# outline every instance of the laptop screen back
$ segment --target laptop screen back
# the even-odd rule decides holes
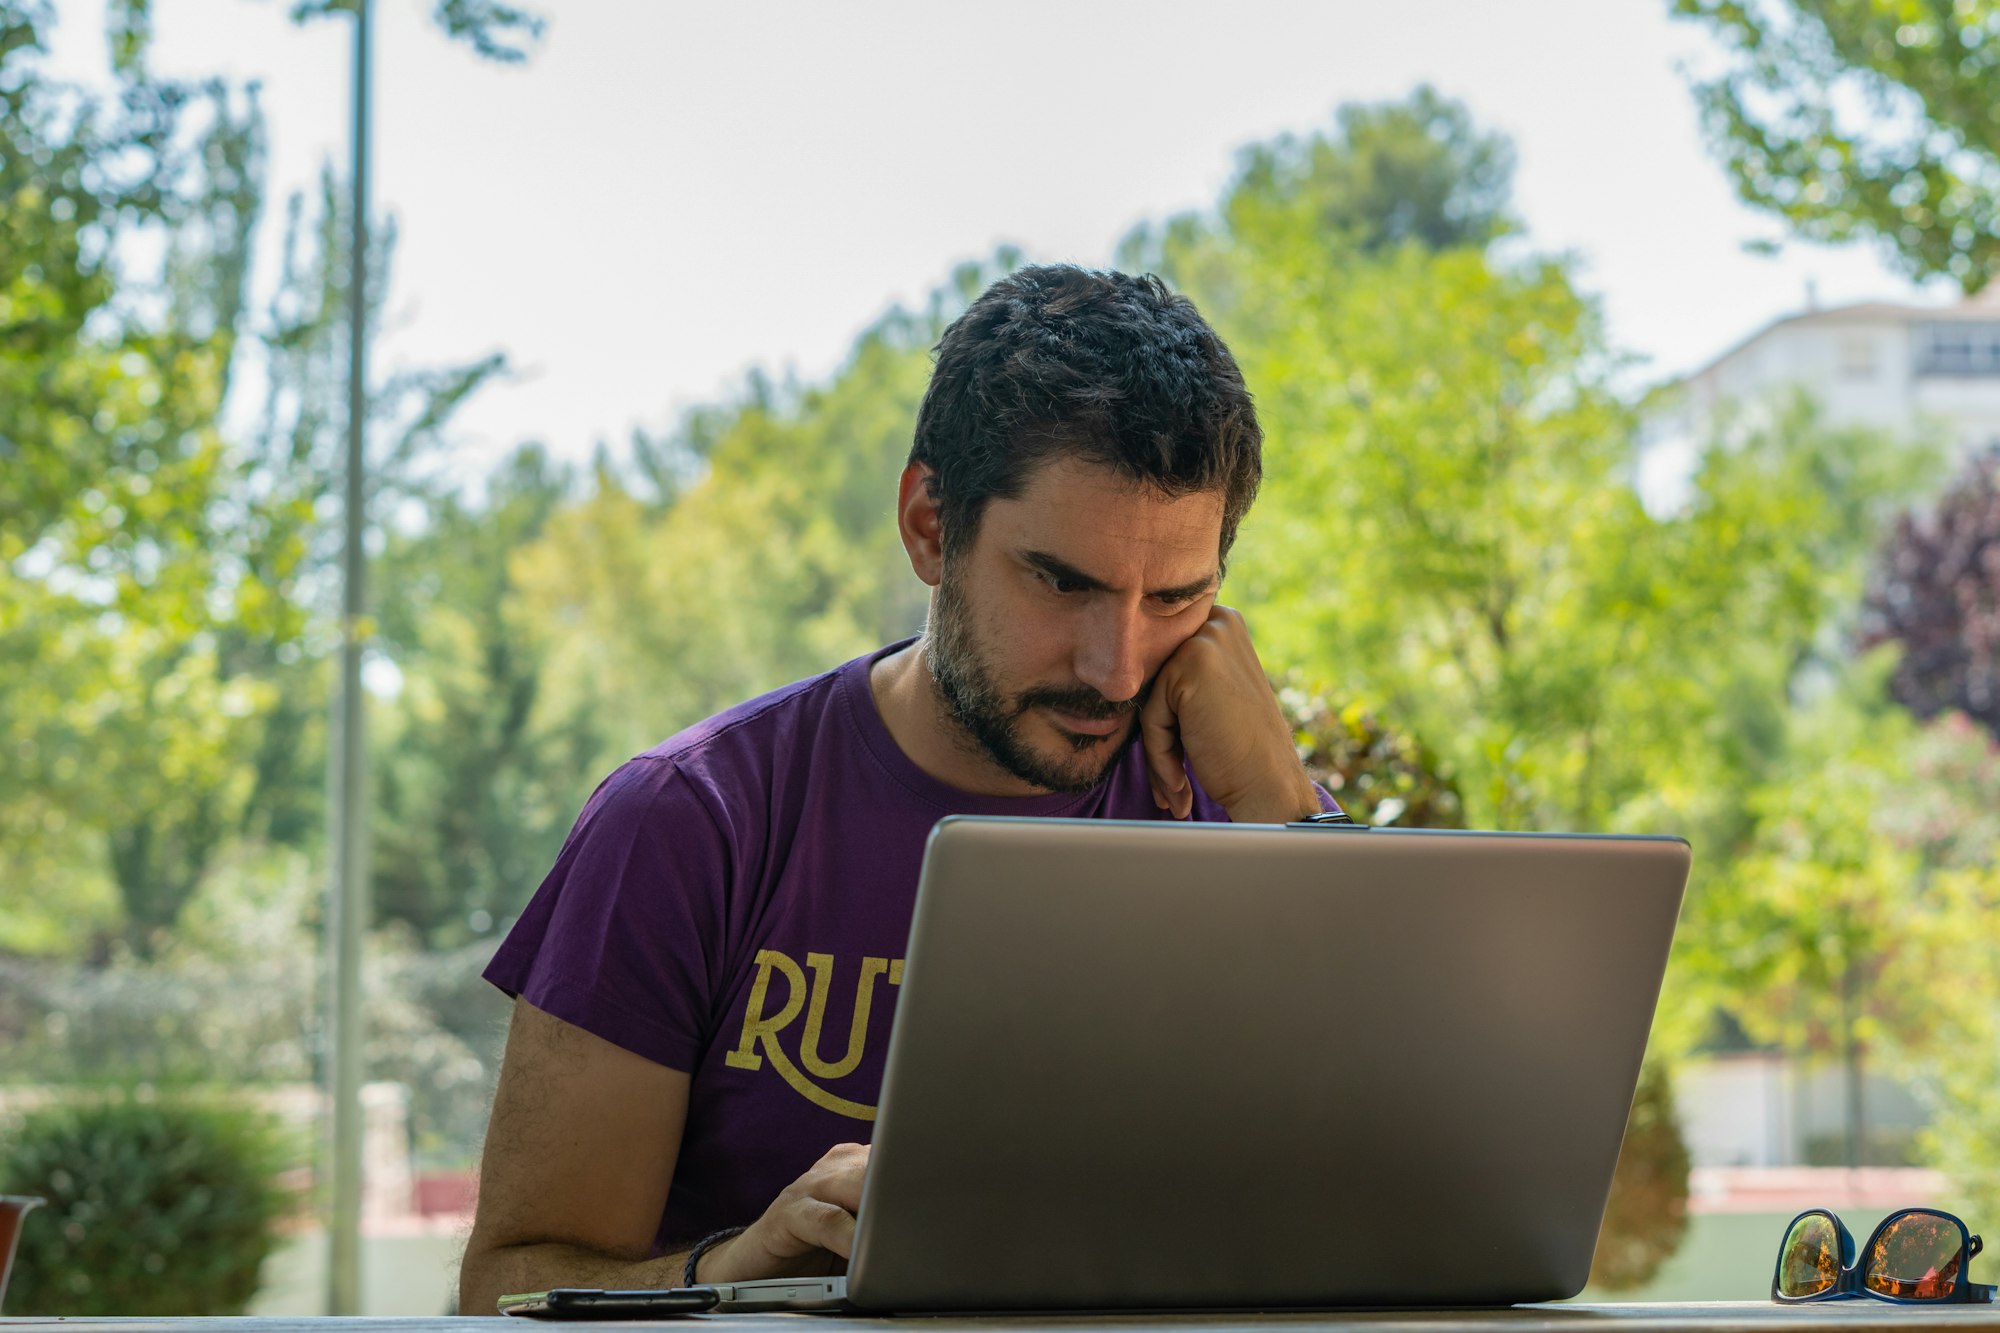
[[[1573,1296],[1585,1280],[1650,1025],[1690,859],[1680,839],[956,818],[941,822],[927,850],[847,1292],[855,1305],[878,1310],[1147,1309],[1501,1303]]]

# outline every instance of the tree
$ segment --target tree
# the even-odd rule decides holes
[[[1509,209],[1514,153],[1506,137],[1480,130],[1464,106],[1422,84],[1403,101],[1343,104],[1336,110],[1332,132],[1282,136],[1241,150],[1235,178],[1213,215],[1192,213],[1138,226],[1117,247],[1121,267],[1156,272],[1197,296],[1207,317],[1242,337],[1283,338],[1285,320],[1263,321],[1259,296],[1238,261],[1245,247],[1268,257],[1289,248],[1295,237],[1311,236],[1317,257],[1380,255],[1411,245],[1428,252],[1479,248],[1519,228]]]
[[[2000,1029],[1999,879],[1992,868],[2000,833],[2000,746],[1965,714],[1947,713],[1921,725],[1886,695],[1897,654],[1886,646],[1854,660],[1813,701],[1790,711],[1773,768],[1749,795],[1752,827],[1683,918],[1681,962],[1752,1039],[1808,1059],[1836,1060],[1845,1068],[1848,1104],[1847,1159],[1854,1164],[1902,1161],[1909,1145],[1883,1142],[1867,1128],[1863,1072],[1871,1063],[1915,1080],[1955,1135],[1930,1135],[1923,1154],[1990,1200],[1999,1177],[1991,1155],[1964,1138],[1990,1134],[1995,1112],[1990,1090]]]
[[[1902,654],[1888,685],[1893,696],[1920,719],[1951,710],[1963,711],[2000,738],[2000,450],[1989,450],[1970,458],[1948,491],[1931,507],[1901,516],[1881,552],[1865,602],[1862,645],[1896,643]]]
[[[231,641],[232,660],[242,671],[270,678],[275,691],[254,756],[255,781],[242,833],[289,845],[310,845],[319,836],[325,808],[324,732],[332,686],[328,660],[338,648],[339,586],[349,307],[345,296],[351,239],[347,194],[330,170],[323,172],[313,200],[297,195],[287,201],[280,265],[273,297],[254,327],[264,397],[256,424],[233,450],[241,477],[235,493],[258,520],[250,567],[259,573],[283,552],[296,562],[297,576],[286,596],[303,623],[296,645],[249,638]],[[455,494],[460,484],[447,465],[447,433],[458,407],[506,369],[503,355],[491,354],[454,365],[398,369],[368,386],[368,507],[370,518],[389,513],[420,530],[428,514]],[[397,234],[392,218],[369,227],[374,296],[365,315],[375,335],[394,268]]]
[[[652,462],[637,482],[604,461],[582,503],[553,517],[542,539],[516,556],[525,614],[548,646],[548,700],[559,713],[590,701],[605,730],[599,772],[710,713],[921,629],[927,593],[911,574],[896,528],[893,498],[929,370],[928,349],[954,314],[1020,256],[1002,251],[989,265],[963,265],[921,312],[892,311],[859,337],[847,361],[824,387],[775,386],[753,375],[736,405],[696,413],[670,442],[646,441]]]
[[[1778,215],[1803,236],[1832,243],[1873,236],[1911,277],[1949,276],[1972,294],[2000,275],[2000,117],[1994,114],[1993,88],[2000,83],[2000,5],[1988,0],[1673,0],[1671,12],[1708,28],[1728,53],[1725,69],[1693,84],[1709,138],[1744,201]]]
[[[1847,1071],[1848,1165],[1868,1163],[1862,1076],[1866,1061],[1881,1048],[1914,1048],[1924,1043],[1932,1010],[1926,984],[1906,984],[1917,917],[1922,908],[1921,860],[1878,819],[1908,779],[1902,760],[1910,738],[1908,723],[1869,703],[1874,679],[1864,676],[1848,700],[1837,696],[1791,720],[1787,762],[1753,793],[1754,834],[1691,914],[1702,957],[1733,1015],[1754,1039],[1803,1055],[1837,1059]]]
[[[543,700],[544,666],[551,646],[527,625],[518,593],[517,553],[537,540],[570,491],[571,475],[536,446],[524,446],[487,481],[480,499],[445,495],[420,531],[392,536],[379,563],[380,648],[402,671],[402,691],[383,708],[374,787],[373,895],[378,918],[408,923],[428,947],[452,947],[488,934],[517,911],[553,861],[578,807],[597,778],[604,722],[586,700],[558,713]]]
[[[193,87],[153,82],[144,75],[143,6],[113,6],[120,83],[113,103],[55,83],[43,73],[43,9],[0,0],[0,455],[0,693],[0,946],[73,947],[116,924],[134,950],[153,949],[222,847],[245,834],[301,843],[318,830],[322,774],[311,743],[325,709],[318,662],[327,640],[332,543],[320,519],[342,423],[344,228],[330,176],[313,230],[298,199],[289,208],[286,266],[270,311],[245,311],[250,238],[261,212],[262,126],[255,102],[216,84]],[[459,367],[399,374],[376,386],[378,504],[432,493],[435,448],[455,406],[501,366],[492,356]],[[255,343],[269,396],[261,427],[247,441],[226,441],[216,426],[244,343]],[[375,272],[386,273],[394,229],[377,229]],[[149,270],[129,259],[154,249],[164,257]]]
[[[1256,394],[1266,431],[1266,487],[1231,565],[1229,595],[1248,611],[1275,664],[1335,682],[1439,745],[1475,825],[1590,828],[1651,826],[1740,834],[1739,793],[1763,763],[1743,723],[1770,735],[1795,674],[1816,655],[1829,615],[1850,605],[1887,496],[1909,495],[1925,459],[1872,432],[1826,430],[1808,404],[1794,404],[1708,456],[1689,510],[1665,521],[1646,514],[1630,486],[1633,416],[1608,382],[1616,362],[1593,308],[1561,260],[1495,257],[1483,226],[1448,248],[1357,243],[1353,230],[1323,225],[1324,209],[1291,206],[1274,182],[1310,197],[1347,178],[1338,137],[1296,160],[1319,166],[1292,179],[1261,170],[1256,152],[1216,210],[1143,231],[1131,243],[1215,316]],[[1505,199],[1479,189],[1487,217],[1505,218]]]
[[[1946,713],[1925,725],[1910,755],[1911,785],[1885,817],[1900,840],[1918,849],[1929,871],[1925,894],[1938,908],[1929,914],[1929,999],[1938,1011],[1933,1047],[1940,1057],[1910,1059],[1905,1065],[1932,1117],[1917,1141],[1922,1160],[1947,1174],[1967,1215],[1986,1216],[2000,1208],[2000,927],[2000,875],[1995,872],[1994,849],[2000,846],[2000,748],[1986,728],[1962,714]]]
[[[546,28],[546,21],[531,11],[496,0],[432,0],[432,19],[446,35],[467,42],[480,57],[503,63],[524,62]],[[344,15],[354,10],[354,0],[292,0],[291,15],[298,21]],[[142,22],[150,0],[118,0],[119,7]]]
[[[1509,212],[1514,152],[1506,137],[1478,129],[1465,105],[1444,97],[1428,85],[1419,85],[1405,100],[1379,103],[1347,103],[1336,109],[1334,133],[1282,137],[1246,148],[1225,210],[1233,232],[1254,232],[1269,209],[1288,219],[1307,217],[1318,231],[1368,253],[1413,244],[1433,251],[1481,247],[1518,227]]]
[[[1686,1233],[1690,1157],[1677,1117],[1670,1076],[1664,1063],[1649,1060],[1643,1068],[1614,1172],[1614,1178],[1590,1270],[1589,1285],[1609,1292],[1631,1292],[1646,1285],[1679,1247]]]
[[[1241,236],[1303,228],[1364,253],[1413,244],[1435,251],[1466,247],[1479,248],[1519,227],[1509,212],[1514,152],[1506,137],[1481,130],[1463,105],[1422,84],[1403,101],[1344,104],[1335,111],[1333,132],[1282,136],[1244,148],[1222,214],[1229,232]],[[1169,256],[1184,261],[1193,235],[1202,230],[1200,219],[1188,215],[1159,226],[1143,225],[1122,243],[1120,261],[1128,267],[1152,267]]]
[[[263,599],[245,571],[221,498],[231,465],[213,425],[227,386],[263,140],[256,110],[221,88],[126,82],[113,105],[50,81],[43,70],[43,7],[0,2],[0,453],[0,658],[10,668],[0,675],[0,858],[6,859],[4,933],[26,939],[64,939],[38,901],[61,910],[70,873],[104,857],[136,947],[169,919],[241,807],[247,787],[239,759],[266,699],[257,682],[234,678],[220,658],[229,633],[284,637],[292,628],[281,598]],[[163,240],[164,259],[151,274],[125,271],[123,256],[144,236]]]

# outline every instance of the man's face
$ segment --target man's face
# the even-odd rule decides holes
[[[1167,658],[1203,625],[1216,596],[1224,496],[1217,490],[1170,498],[1093,464],[1063,459],[1038,468],[1019,497],[988,502],[972,548],[947,559],[934,595],[924,654],[960,740],[1018,779],[1043,790],[1082,791],[1097,785],[1130,736],[1151,681]]]

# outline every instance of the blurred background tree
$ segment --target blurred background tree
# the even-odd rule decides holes
[[[1867,594],[1862,632],[1863,646],[1894,642],[1901,656],[1889,686],[1896,699],[1918,717],[1928,718],[1948,710],[1960,710],[2000,737],[2000,483],[2000,449],[1968,458],[1949,490],[1931,507],[1899,516]]]
[[[269,685],[230,660],[232,643],[291,641],[300,627],[284,590],[297,562],[289,548],[262,549],[256,535],[268,513],[228,502],[238,468],[216,431],[242,308],[248,235],[257,215],[262,131],[255,104],[214,85],[130,84],[112,105],[49,81],[43,70],[45,10],[8,1],[0,13],[0,457],[0,722],[7,734],[0,780],[1,941],[20,947],[72,947],[109,928],[143,953],[171,923],[219,845],[239,827],[253,781],[243,759],[270,705]],[[119,262],[145,236],[165,255],[151,273],[134,277]],[[66,887],[59,897],[39,890],[54,879]]]
[[[1793,1050],[1846,1047],[1851,1101],[1858,1102],[1860,1053],[1871,1051],[1923,1085],[1936,1117],[1917,1149],[1958,1181],[1975,1209],[2000,1205],[2000,1167],[1987,1151],[2000,1120],[1993,1091],[2000,1023],[1992,869],[2000,841],[1982,797],[1991,796],[1993,735],[1959,710],[1983,708],[1993,578],[1983,559],[1994,460],[1974,457],[1945,499],[1930,501],[1931,481],[1879,490],[1850,537],[1883,546],[1864,592],[1832,614],[1813,643],[1810,667],[1792,680],[1774,762],[1753,784],[1738,835],[1722,844],[1721,889],[1702,900],[1682,933],[1702,941],[1691,957],[1739,1022]],[[1692,80],[1710,143],[1743,200],[1770,211],[1808,241],[1874,240],[1913,278],[1947,277],[1971,295],[2000,273],[2000,126],[1992,99],[2000,8],[1986,0],[1906,5],[1883,0],[1671,0],[1671,10],[1719,39],[1724,55]],[[1915,503],[1883,543],[1880,500],[1899,493]],[[1849,1161],[1869,1150],[1859,1106],[1850,1114]],[[1847,654],[1880,645],[1891,651],[1856,660]]]
[[[2000,83],[2000,5],[1991,0],[1785,0],[1764,4],[1727,0],[1672,0],[1672,12],[1705,27],[1728,51],[1726,67],[1693,83],[1706,130],[1741,199],[1781,216],[1792,230],[1811,240],[1837,242],[1863,237],[1877,239],[1914,279],[1947,276],[1972,294],[2000,275],[2000,119],[1994,115],[1993,88]]]
[[[1664,1062],[1649,1061],[1643,1068],[1614,1172],[1614,1181],[1589,1274],[1589,1287],[1611,1295],[1629,1294],[1643,1287],[1678,1250],[1686,1234],[1690,1154],[1680,1131],[1670,1074]]]
[[[552,710],[574,710],[585,700],[606,737],[592,764],[598,773],[712,712],[921,629],[926,592],[909,572],[891,502],[929,370],[928,350],[958,309],[1021,257],[1003,251],[988,265],[964,265],[921,313],[894,310],[861,335],[847,361],[824,387],[779,386],[753,375],[736,404],[695,414],[668,440],[641,439],[631,467],[600,460],[587,495],[551,519],[542,537],[513,558],[527,619],[545,638]]]
[[[538,540],[569,494],[572,476],[537,447],[526,446],[507,459],[476,500],[456,493],[439,496],[421,529],[391,537],[379,565],[380,651],[401,670],[401,691],[381,720],[374,782],[373,887],[377,918],[407,923],[426,946],[449,948],[478,937],[521,904],[521,888],[540,882],[575,815],[577,797],[602,759],[605,719],[583,698],[553,712],[542,700],[548,644],[527,619],[519,594],[516,554]]]
[[[1463,828],[1463,804],[1452,778],[1441,770],[1434,754],[1415,736],[1399,730],[1354,700],[1336,707],[1328,690],[1306,689],[1295,679],[1276,682],[1279,702],[1293,730],[1300,759],[1313,779],[1327,789],[1358,824],[1430,828]]]
[[[1850,613],[1881,521],[1929,477],[1926,455],[1880,435],[1823,429],[1807,403],[1732,448],[1708,451],[1688,510],[1663,520],[1646,514],[1631,486],[1633,415],[1608,384],[1617,361],[1564,263],[1489,245],[1508,230],[1503,153],[1421,92],[1403,123],[1430,127],[1394,140],[1419,161],[1467,163],[1463,194],[1434,210],[1467,221],[1436,250],[1381,221],[1327,229],[1310,201],[1385,152],[1380,136],[1354,142],[1353,128],[1396,121],[1389,111],[1346,115],[1331,135],[1246,152],[1240,176],[1214,214],[1186,216],[1133,234],[1123,258],[1168,273],[1216,318],[1260,397],[1269,483],[1232,562],[1231,596],[1259,611],[1260,639],[1279,661],[1356,689],[1436,743],[1461,786],[1470,823],[1517,827],[1672,827],[1739,833],[1742,820],[1730,797],[1768,756],[1739,740],[1750,699],[1763,711],[1766,737],[1831,616]]]

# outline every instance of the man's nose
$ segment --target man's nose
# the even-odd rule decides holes
[[[1137,696],[1146,679],[1145,638],[1138,607],[1107,606],[1089,620],[1075,654],[1074,668],[1079,679],[1115,704]]]

